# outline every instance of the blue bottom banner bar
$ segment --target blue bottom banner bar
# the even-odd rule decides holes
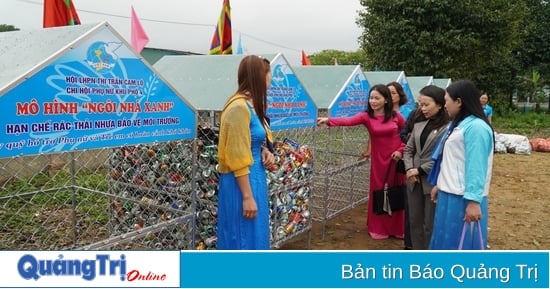
[[[182,251],[180,261],[180,288],[187,288],[549,288],[550,284],[550,251],[424,251],[420,252],[386,251]]]

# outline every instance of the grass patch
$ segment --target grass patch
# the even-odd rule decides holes
[[[73,178],[66,171],[60,171],[52,176],[42,173],[26,178],[12,179],[3,185],[0,192],[0,233],[0,250],[11,249],[57,249],[71,247],[82,238],[94,238],[100,229],[105,228],[109,220],[109,198],[103,194],[74,189],[69,186],[74,182],[78,186],[105,192],[108,187],[105,172],[82,170]]]
[[[533,138],[537,137],[546,138],[550,138],[550,115],[548,114],[531,112],[527,113],[520,113],[516,112],[514,113],[510,113],[505,117],[501,117],[499,116],[493,117],[493,124],[495,131],[501,133],[525,135],[529,138]]]

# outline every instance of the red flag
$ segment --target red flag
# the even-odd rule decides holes
[[[311,63],[308,57],[304,51],[303,49],[302,52],[302,65],[307,66],[307,65],[311,65]]]
[[[224,0],[222,10],[211,42],[211,46],[209,54],[232,54],[232,33],[231,24],[230,5],[229,0]]]
[[[43,28],[61,26],[76,25],[81,24],[79,17],[72,1],[73,0],[44,0],[43,13]]]
[[[134,49],[139,53],[141,53],[141,52],[145,46],[149,41],[149,39],[138,18],[132,5],[131,18],[131,44]]]

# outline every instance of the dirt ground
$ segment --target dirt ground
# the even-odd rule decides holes
[[[491,250],[550,250],[550,244],[550,191],[550,153],[534,152],[530,155],[502,154],[495,155],[491,188],[489,198],[489,231],[488,242]],[[323,240],[323,225],[319,222],[314,222],[311,234],[305,233],[280,248],[284,250],[299,250],[308,249],[308,243],[312,244],[309,249],[318,250],[402,250],[404,241],[396,239],[373,240],[368,236],[366,228],[366,204],[362,204],[334,219],[329,221],[325,227]]]

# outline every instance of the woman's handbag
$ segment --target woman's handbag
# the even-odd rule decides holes
[[[394,181],[393,187],[389,187],[388,183],[388,179],[394,163],[396,163],[392,161],[388,168],[384,181],[384,189],[374,190],[373,193],[373,207],[374,213],[378,215],[385,214],[392,215],[392,212],[404,210],[405,206],[405,200],[406,186],[405,184],[399,185],[395,184],[398,182]],[[397,181],[397,175],[395,172],[395,178]]]
[[[483,235],[482,237],[481,226],[480,221],[472,222],[465,221],[463,227],[463,229],[461,235],[459,244],[457,250],[462,250],[467,229],[470,228],[470,234],[472,239],[471,242],[473,246],[475,237],[474,232],[476,225],[477,225],[478,230],[478,234],[477,235],[479,240],[478,240],[480,244],[480,250],[484,250]]]
[[[396,170],[397,172],[402,174],[406,174],[406,171],[404,161],[405,160],[401,159],[397,161]]]

